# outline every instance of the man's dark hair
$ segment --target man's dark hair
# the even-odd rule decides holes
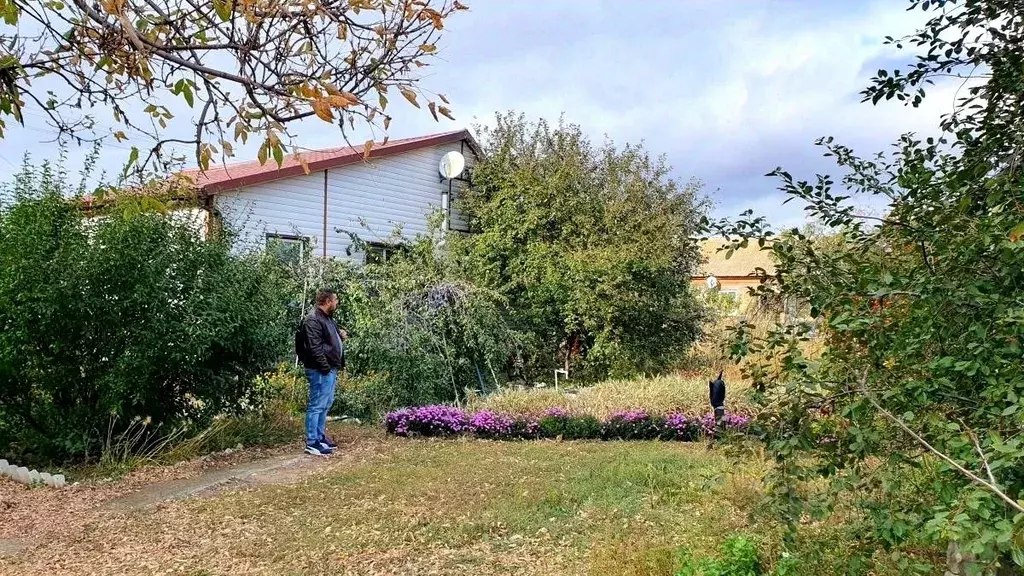
[[[318,291],[316,298],[317,305],[321,305],[327,303],[332,297],[336,296],[336,292],[333,290],[324,288]]]

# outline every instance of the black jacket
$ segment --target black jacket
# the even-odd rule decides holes
[[[317,370],[325,373],[333,369],[344,369],[345,363],[344,344],[341,339],[338,327],[334,320],[322,311],[318,306],[304,320],[300,333],[305,338],[297,339],[296,348],[297,355],[305,368]]]

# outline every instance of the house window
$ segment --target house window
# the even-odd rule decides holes
[[[405,250],[405,247],[399,244],[367,243],[364,255],[364,264],[376,264],[386,262],[399,252]]]
[[[738,302],[739,298],[739,294],[737,290],[733,289],[727,290],[721,290],[721,294],[725,297],[733,302]]]
[[[266,244],[267,252],[283,263],[289,265],[298,265],[302,263],[304,253],[309,239],[298,236],[275,234],[266,234]]]

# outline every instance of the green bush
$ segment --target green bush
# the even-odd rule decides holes
[[[396,394],[395,378],[389,373],[370,373],[365,375],[345,377],[338,384],[333,413],[373,421],[378,421],[390,410],[399,403],[400,394]]]
[[[258,402],[254,394],[254,377],[273,368],[287,348],[287,330],[277,267],[259,256],[233,256],[228,239],[204,241],[187,225],[159,211],[139,210],[129,199],[100,219],[87,219],[77,202],[68,198],[65,174],[45,164],[41,169],[26,168],[13,184],[14,201],[0,210],[0,450],[23,461],[60,460],[97,455],[107,437],[119,435],[123,430],[108,430],[108,421],[122,427],[143,418],[163,433],[185,425],[204,426],[214,415],[242,411]]]
[[[561,438],[565,440],[578,440],[600,438],[602,427],[601,422],[592,415],[572,415],[550,414],[542,417],[538,420],[540,437],[545,438]]]

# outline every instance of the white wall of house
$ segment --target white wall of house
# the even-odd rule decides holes
[[[324,237],[324,212],[325,170],[215,194],[214,203],[225,224],[240,234],[239,243],[242,248],[258,248],[264,246],[268,234],[308,238],[316,254],[321,255],[325,244],[328,256],[345,258],[351,243],[350,237],[340,230],[352,232],[368,243],[387,240],[398,225],[406,239],[428,232],[427,221],[432,211],[441,210],[448,184],[439,180],[438,167],[442,156],[449,151],[462,151],[471,165],[473,155],[468,146],[451,143],[341,166],[326,171],[327,213],[327,233]],[[351,258],[362,262],[362,254],[352,253]],[[456,213],[452,221],[462,221]]]

